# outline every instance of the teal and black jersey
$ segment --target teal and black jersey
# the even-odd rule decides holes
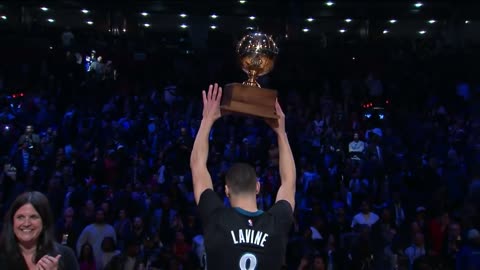
[[[216,193],[212,189],[207,189],[201,195],[198,207],[203,226],[207,264],[207,270],[214,270],[237,269],[241,270],[268,269],[280,269],[284,264],[289,231],[293,221],[293,209],[287,201],[278,201],[267,211],[249,212],[239,208],[226,208]]]

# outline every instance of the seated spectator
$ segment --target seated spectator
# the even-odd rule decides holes
[[[84,243],[86,244],[83,244],[80,251],[79,259],[80,270],[97,270],[96,265],[92,247],[89,243]]]
[[[140,256],[140,243],[139,243],[132,239],[128,239],[126,242],[125,248],[123,252],[119,254],[114,256],[106,266],[103,270],[116,270],[120,269],[127,270],[143,269],[143,261]]]
[[[327,270],[324,257],[319,254],[315,254],[311,260],[310,260],[306,257],[302,258],[301,262],[297,269],[300,270],[305,270],[309,269],[314,270]]]
[[[370,207],[368,202],[364,200],[365,201],[362,201],[360,209],[362,211],[353,217],[351,227],[354,228],[358,225],[367,225],[370,227],[376,223],[379,219],[378,215],[370,211]]]
[[[70,207],[64,210],[63,218],[59,219],[56,224],[56,239],[61,243],[68,246],[73,249],[77,248],[76,247],[77,240],[82,228],[81,226],[75,217],[73,208]]]
[[[121,209],[118,214],[118,218],[114,223],[114,228],[117,236],[118,244],[119,248],[123,248],[124,244],[124,239],[127,239],[132,232],[132,223],[130,219],[128,217],[125,209]]]
[[[413,269],[413,266],[416,259],[426,255],[426,250],[425,246],[424,235],[421,233],[417,233],[411,246],[406,249],[405,250],[405,255],[408,259],[410,264],[410,269]]]
[[[354,133],[354,137],[353,141],[350,142],[348,146],[350,159],[351,158],[355,160],[362,160],[364,157],[364,152],[366,147],[364,142],[361,139],[360,141],[359,135],[358,133]]]
[[[105,237],[102,242],[101,244],[102,252],[102,258],[98,258],[101,259],[101,268],[99,269],[104,269],[109,263],[112,259],[115,256],[120,254],[120,251],[116,248],[114,239],[111,237]]]
[[[95,258],[102,258],[103,253],[101,247],[102,242],[105,237],[111,237],[116,241],[116,236],[115,231],[111,225],[105,223],[104,217],[104,213],[103,209],[99,208],[96,212],[96,218],[95,222],[85,227],[81,233],[78,239],[77,244],[77,251],[79,255],[82,247],[86,243],[91,243],[93,249],[93,253]],[[96,268],[101,270],[101,260],[96,260]]]
[[[183,233],[184,232],[178,231],[176,233],[175,241],[173,245],[173,252],[177,260],[181,262],[186,263],[191,255],[190,253],[192,249],[191,245],[185,241],[185,237]]]
[[[465,246],[461,248],[460,252],[457,256],[456,265],[456,269],[459,270],[468,269],[472,269],[476,270],[480,269],[480,232],[476,229],[470,229],[467,234],[467,241]]]

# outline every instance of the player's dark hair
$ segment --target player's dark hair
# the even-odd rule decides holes
[[[257,179],[255,169],[251,165],[244,163],[234,163],[231,167],[227,172],[225,178],[226,184],[231,192],[231,193],[236,195],[239,194],[251,193],[256,191],[256,187]]]

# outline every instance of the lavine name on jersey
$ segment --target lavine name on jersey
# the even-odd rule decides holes
[[[232,238],[234,244],[252,244],[257,245],[261,247],[264,247],[266,241],[269,235],[266,233],[260,231],[256,231],[252,229],[240,229],[237,231],[231,230],[231,234]]]

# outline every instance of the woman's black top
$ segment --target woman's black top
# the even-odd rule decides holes
[[[66,246],[61,245],[55,242],[55,251],[48,255],[56,257],[59,253],[61,256],[59,262],[59,270],[79,270],[79,265],[76,257],[72,249]],[[0,269],[19,270],[29,270],[25,267],[26,264],[19,263],[8,259],[7,255],[3,253],[3,250],[0,250]]]

